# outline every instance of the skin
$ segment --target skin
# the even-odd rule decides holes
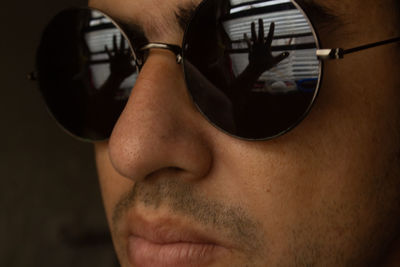
[[[127,239],[118,226],[121,221],[136,222],[129,219],[133,212],[145,214],[149,220],[163,216],[177,217],[181,220],[213,234],[230,252],[209,266],[399,266],[397,238],[400,220],[400,135],[400,111],[398,104],[400,97],[400,51],[398,43],[350,55],[343,60],[326,62],[323,84],[316,104],[304,121],[289,133],[270,141],[254,142],[241,140],[227,135],[215,128],[203,118],[191,101],[184,83],[181,66],[176,63],[174,55],[168,51],[152,50],[135,86],[125,109],[117,122],[109,141],[95,144],[95,152],[104,203],[118,257],[123,267],[130,267],[126,253]],[[395,1],[355,0],[350,1],[318,0],[321,5],[337,10],[341,19],[341,27],[316,26],[324,47],[350,47],[398,36],[398,16]],[[176,24],[164,21],[173,13],[177,4],[199,1],[181,0],[91,0],[89,4],[127,23],[134,18],[144,25],[148,25],[150,18],[155,27],[144,27],[149,40],[177,44],[181,43],[182,33]]]

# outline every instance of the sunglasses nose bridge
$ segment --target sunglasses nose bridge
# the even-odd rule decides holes
[[[176,62],[179,64],[181,64],[183,59],[182,56],[182,48],[176,45],[168,44],[165,43],[151,42],[141,48],[140,47],[140,51],[144,51],[152,49],[163,49],[168,50],[175,54],[176,58]]]

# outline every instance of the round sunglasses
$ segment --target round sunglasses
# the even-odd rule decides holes
[[[323,60],[343,58],[347,54],[386,44],[400,41],[396,38],[345,50],[341,48],[321,49],[317,34],[310,20],[302,8],[292,0],[262,1],[205,0],[195,10],[188,12],[191,18],[177,17],[184,33],[182,45],[148,42],[141,25],[118,23],[101,11],[91,8],[75,8],[64,10],[54,17],[44,31],[37,53],[36,71],[30,75],[31,79],[38,80],[39,87],[49,110],[60,126],[76,137],[88,141],[96,141],[108,139],[125,105],[151,49],[165,49],[175,54],[177,64],[182,64],[187,88],[200,112],[217,128],[235,137],[251,140],[265,140],[279,136],[289,131],[302,121],[314,103],[321,85],[323,70]]]

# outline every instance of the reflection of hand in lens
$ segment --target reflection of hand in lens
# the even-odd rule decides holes
[[[258,37],[257,35],[254,21],[251,25],[251,41],[245,32],[244,36],[249,50],[249,67],[250,67],[260,73],[261,73],[270,69],[289,56],[289,52],[284,52],[274,57],[271,52],[271,46],[274,34],[275,26],[274,22],[271,23],[268,35],[266,39],[264,37],[264,29],[263,20],[259,18],[258,22],[259,26],[258,33]]]
[[[134,73],[135,73],[136,69],[131,63],[132,59],[129,49],[125,49],[125,38],[121,35],[120,47],[118,47],[116,34],[113,37],[113,49],[111,52],[107,46],[105,46],[105,50],[109,57],[110,71],[111,73],[105,82],[88,100],[86,117],[85,119],[90,127],[96,132],[107,132],[108,137],[114,125],[122,111],[129,96],[118,97],[123,81]]]
[[[113,49],[112,53],[106,45],[105,49],[108,55],[110,63],[110,68],[111,76],[123,80],[133,74],[137,69],[131,64],[132,59],[128,49],[125,49],[125,38],[121,35],[120,47],[118,47],[116,35],[113,35]]]

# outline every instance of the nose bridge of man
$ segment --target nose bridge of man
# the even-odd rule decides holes
[[[181,66],[177,64],[173,52],[156,50],[151,52],[139,75],[138,79],[133,89],[129,100],[114,129],[109,142],[109,151],[111,160],[115,169],[123,176],[137,180],[144,178],[148,175],[164,168],[173,168],[188,171],[197,176],[203,176],[208,170],[211,163],[211,156],[210,151],[201,132],[203,123],[199,123],[199,119],[204,120],[194,106],[187,91]]]

